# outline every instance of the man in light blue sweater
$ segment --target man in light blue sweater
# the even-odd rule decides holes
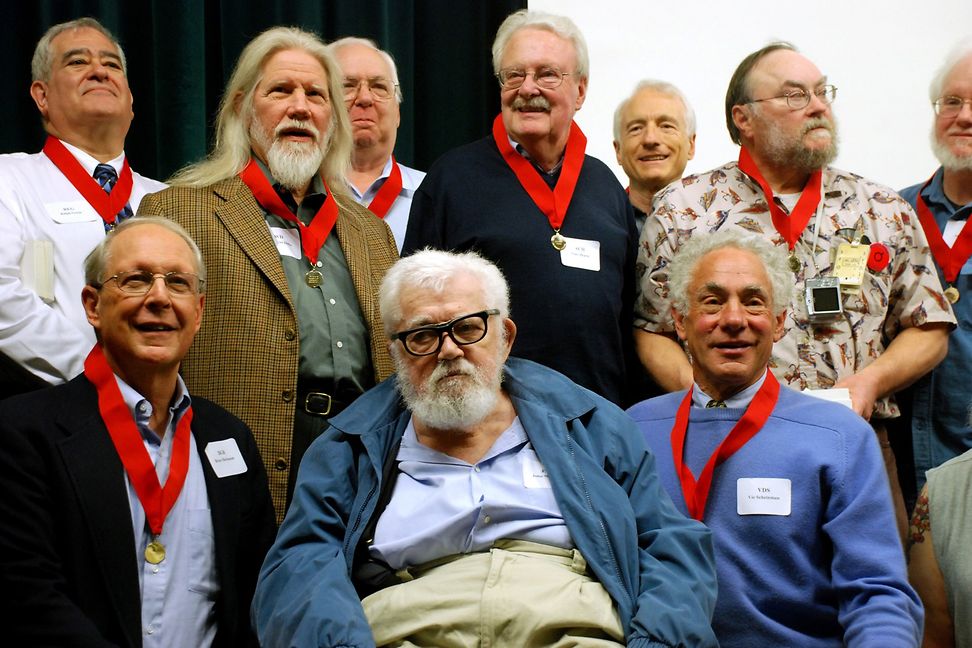
[[[629,410],[656,456],[661,480],[678,508],[712,528],[716,553],[719,591],[713,626],[722,647],[778,646],[815,648],[845,646],[915,647],[920,644],[923,619],[921,604],[908,583],[880,451],[870,426],[847,407],[781,387],[767,367],[774,342],[781,336],[793,281],[781,248],[741,232],[726,231],[691,238],[673,259],[669,281],[675,327],[692,360],[694,385],[688,390],[642,402]]]

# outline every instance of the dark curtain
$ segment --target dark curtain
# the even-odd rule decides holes
[[[6,37],[0,40],[8,65],[7,81],[0,85],[0,152],[39,151],[44,137],[36,108],[29,95],[30,61],[36,41],[50,25],[84,16],[95,17],[118,37],[125,51],[136,116],[125,147],[134,169],[149,177],[164,179],[178,168],[205,155],[211,142],[213,122],[222,90],[240,51],[259,32],[274,25],[293,25],[319,33],[327,42],[349,34],[373,39],[395,57],[405,98],[395,155],[404,163],[424,170],[444,151],[486,135],[499,108],[497,84],[492,74],[490,46],[498,25],[510,13],[526,6],[526,0],[351,0],[342,1],[276,0],[257,2],[235,2],[216,0],[135,0],[124,3],[114,0],[38,1],[6,4],[2,20]]]

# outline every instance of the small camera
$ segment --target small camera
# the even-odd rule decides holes
[[[806,279],[805,290],[805,298],[808,314],[811,321],[831,320],[841,315],[843,311],[841,299],[839,278],[833,277],[822,277]]]

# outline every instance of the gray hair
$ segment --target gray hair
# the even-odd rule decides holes
[[[938,98],[942,96],[946,79],[956,65],[972,54],[972,37],[968,37],[963,39],[951,49],[944,62],[941,67],[937,70],[929,86],[929,99],[934,103]]]
[[[386,63],[391,72],[391,79],[395,87],[395,98],[400,105],[403,101],[403,96],[396,63],[390,53],[379,48],[373,40],[359,37],[344,37],[328,44],[327,49],[331,54],[336,56],[337,50],[345,46],[356,45],[367,47],[378,53]]]
[[[621,123],[623,111],[634,97],[643,90],[650,90],[673,97],[681,101],[683,106],[686,132],[690,139],[695,134],[697,125],[695,112],[683,92],[673,84],[663,81],[651,79],[645,79],[638,82],[630,95],[620,102],[614,113],[614,140],[620,143],[621,135]]]
[[[84,17],[54,25],[47,30],[37,43],[33,55],[31,65],[32,80],[45,82],[49,81],[53,65],[53,53],[51,49],[51,43],[57,36],[66,31],[85,28],[89,28],[99,32],[112,42],[118,53],[123,72],[127,77],[127,63],[125,55],[117,38],[106,28],[93,18],[89,17]]]
[[[771,284],[774,315],[780,315],[788,306],[793,296],[794,282],[793,274],[789,269],[786,256],[781,247],[774,245],[762,237],[748,234],[738,230],[730,229],[692,236],[685,244],[681,246],[671,261],[668,280],[669,296],[675,310],[685,316],[688,312],[690,301],[689,286],[698,268],[700,260],[707,254],[723,248],[733,248],[751,253],[760,259]]]
[[[207,270],[199,247],[186,230],[177,223],[161,216],[139,216],[124,221],[107,234],[87,256],[84,263],[85,283],[90,286],[98,287],[103,283],[102,278],[111,256],[111,250],[114,239],[121,233],[140,226],[149,225],[154,225],[167,229],[180,237],[190,249],[194,258],[196,269],[196,273],[201,281],[201,292],[205,290],[204,282],[207,276]]]
[[[509,288],[503,274],[495,264],[474,252],[456,253],[426,248],[396,262],[387,272],[380,286],[378,296],[385,332],[390,336],[400,324],[403,314],[400,296],[405,287],[417,287],[439,292],[443,291],[448,280],[458,275],[467,274],[479,280],[487,308],[496,308],[504,318],[509,316]]]
[[[492,47],[492,58],[494,73],[498,74],[503,54],[510,38],[519,30],[525,28],[539,29],[551,32],[563,39],[568,40],[573,44],[576,58],[576,73],[581,78],[587,78],[589,74],[589,60],[586,42],[580,30],[572,20],[567,17],[539,11],[531,11],[523,9],[508,16],[498,28]]]
[[[735,144],[740,144],[740,132],[733,119],[732,110],[734,106],[748,104],[752,99],[749,78],[752,70],[761,59],[774,51],[783,50],[798,51],[794,45],[785,41],[775,41],[748,55],[739,63],[731,78],[727,91],[725,101],[725,113],[727,126],[732,140]]]
[[[332,106],[329,148],[322,162],[320,171],[339,204],[345,199],[349,201],[345,181],[353,143],[349,118],[343,102],[342,73],[323,41],[316,34],[293,27],[273,27],[263,32],[251,41],[242,51],[222,97],[216,121],[215,147],[207,157],[178,171],[168,182],[173,185],[202,187],[236,176],[249,162],[251,154],[250,126],[254,113],[254,94],[261,80],[265,63],[277,52],[293,49],[305,52],[319,61],[327,76],[328,100]]]

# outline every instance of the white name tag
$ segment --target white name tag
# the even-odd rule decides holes
[[[71,201],[69,202],[62,202],[46,203],[44,206],[51,219],[58,223],[73,223],[94,221],[101,219],[95,211],[86,201]]]
[[[235,439],[230,438],[225,440],[210,442],[205,449],[205,453],[217,477],[222,478],[247,472],[247,467]]]
[[[595,271],[600,271],[600,261],[599,257],[600,241],[595,241],[564,237],[567,246],[561,251],[561,263],[566,266]]]
[[[302,259],[302,254],[300,242],[299,231],[293,228],[268,227],[278,252],[282,256],[286,256],[298,259]]]
[[[524,486],[529,489],[551,489],[552,487],[549,477],[543,465],[535,455],[524,454],[522,463]]]
[[[737,514],[742,515],[769,515],[788,516],[791,512],[791,483],[790,479],[768,478],[738,478],[737,483]]]

